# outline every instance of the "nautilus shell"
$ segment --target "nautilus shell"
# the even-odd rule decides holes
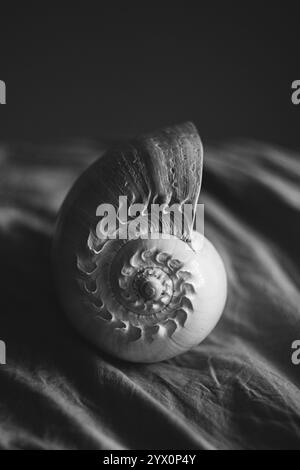
[[[156,362],[173,357],[200,343],[215,326],[223,311],[227,295],[226,274],[222,260],[213,245],[200,233],[194,230],[195,215],[201,186],[203,154],[200,138],[193,124],[187,123],[142,136],[127,144],[123,144],[109,151],[88,168],[77,181],[66,198],[59,215],[53,246],[54,276],[61,302],[72,323],[89,341],[106,352],[123,359],[136,362]],[[174,205],[179,208],[180,215],[184,206],[193,207],[187,224],[178,223],[177,217],[163,218]],[[112,221],[111,227],[105,227],[105,214],[98,208],[115,208],[116,222]],[[157,204],[163,211],[149,218],[148,209]],[[126,201],[126,210],[119,205]]]

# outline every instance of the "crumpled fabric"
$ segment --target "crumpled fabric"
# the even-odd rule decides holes
[[[61,308],[53,286],[50,259],[51,240],[58,208],[74,180],[92,161],[104,152],[101,144],[86,142],[72,142],[65,145],[39,146],[19,145],[0,145],[0,258],[1,262],[0,339],[5,341],[7,349],[6,365],[0,365],[0,446],[4,449],[300,449],[300,367],[291,362],[291,343],[300,338],[300,226],[299,221],[300,199],[300,155],[274,146],[255,142],[242,142],[209,148],[205,154],[204,176],[200,202],[205,203],[205,234],[214,244],[224,260],[228,277],[228,299],[224,313],[216,328],[204,342],[192,350],[171,360],[149,365],[127,363],[113,358],[94,348],[71,327]]]

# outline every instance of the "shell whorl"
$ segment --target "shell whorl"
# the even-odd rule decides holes
[[[170,240],[144,240],[136,239],[129,241],[109,240],[99,255],[96,251],[86,264],[82,258],[78,258],[78,267],[82,274],[81,288],[87,292],[87,302],[94,312],[95,318],[107,324],[111,331],[116,330],[126,342],[137,341],[152,342],[157,337],[163,335],[171,337],[176,330],[184,326],[188,316],[193,313],[195,293],[201,281],[201,277],[197,276],[197,266],[195,266],[193,249],[187,247],[184,242],[171,235]],[[89,271],[90,261],[94,264],[93,270]]]
[[[137,235],[128,231],[127,237],[120,237],[120,227],[112,227],[115,237],[99,238],[97,231],[97,207],[103,202],[115,207],[118,221],[124,225],[119,204],[119,196],[124,196],[128,202],[129,219],[125,225],[137,220],[137,215],[130,212],[134,204],[139,204],[142,213],[154,204],[158,204],[166,210],[176,203],[180,209],[185,203],[195,208],[200,192],[202,173],[202,144],[195,128],[191,122],[143,136],[108,152],[105,156],[96,161],[77,181],[64,202],[58,221],[54,244],[54,265],[57,284],[62,302],[72,322],[92,342],[106,351],[121,358],[139,362],[151,362],[171,357],[190,348],[203,339],[214,325],[222,312],[226,296],[226,278],[223,264],[213,246],[204,238],[204,244],[200,244],[200,235],[193,231],[193,216],[186,227],[178,224],[174,218],[166,227],[160,218],[150,218]],[[221,294],[214,299],[212,292],[221,286]],[[144,236],[151,233],[151,237]]]

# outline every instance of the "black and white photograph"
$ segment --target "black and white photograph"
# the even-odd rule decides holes
[[[300,5],[289,1],[257,2],[228,0],[224,2],[102,2],[55,7],[47,4],[13,6],[0,12],[0,450],[43,450],[90,451],[96,465],[200,465],[203,450],[300,450],[300,21]]]

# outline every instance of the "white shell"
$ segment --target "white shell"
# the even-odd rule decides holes
[[[109,153],[89,168],[73,187],[63,206],[58,223],[54,244],[54,268],[60,299],[71,321],[86,338],[103,350],[122,359],[138,362],[153,362],[170,358],[187,350],[201,342],[215,326],[221,315],[226,301],[227,289],[225,268],[219,254],[208,240],[193,230],[188,234],[180,234],[174,225],[167,239],[163,239],[160,232],[148,239],[135,238],[100,241],[96,234],[96,207],[103,202],[117,204],[118,196],[125,195],[148,206],[154,199],[169,204],[188,201],[196,205],[200,191],[202,168],[202,146],[198,135],[193,125],[189,123],[140,138],[128,146]],[[154,230],[164,231],[158,223]]]

